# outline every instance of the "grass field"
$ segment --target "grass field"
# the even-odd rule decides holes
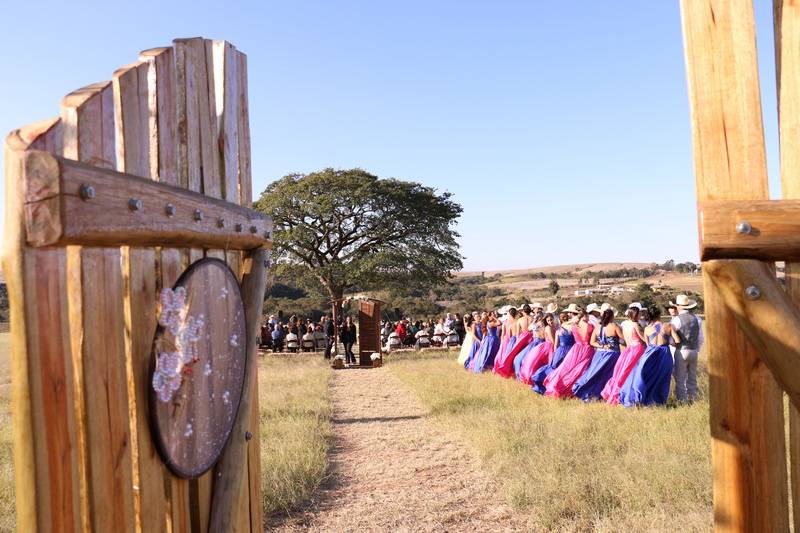
[[[327,465],[326,452],[331,429],[331,407],[328,400],[328,384],[332,369],[319,357],[299,355],[279,358],[267,356],[259,361],[259,402],[261,422],[262,492],[264,517],[290,509],[306,500],[324,478]],[[0,533],[10,532],[15,530],[13,454],[8,360],[9,348],[9,333],[0,333]]]
[[[496,478],[501,495],[479,494],[477,498],[505,498],[517,512],[530,514],[543,529],[568,531],[581,530],[613,531],[636,530],[708,531],[712,526],[710,444],[707,401],[701,401],[689,407],[628,410],[603,404],[586,404],[576,401],[561,401],[540,397],[521,384],[489,374],[476,375],[465,372],[454,360],[454,354],[429,353],[427,359],[407,358],[388,362],[389,368],[422,400],[434,419],[460,433],[475,450],[483,465]],[[703,397],[707,397],[707,379],[705,368],[701,370]]]

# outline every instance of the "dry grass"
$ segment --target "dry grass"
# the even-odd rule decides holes
[[[491,472],[502,490],[502,495],[517,512],[527,514],[545,530],[580,531],[664,530],[707,531],[712,525],[710,443],[707,401],[701,401],[690,407],[663,409],[632,409],[569,401],[558,401],[538,396],[525,386],[489,374],[477,375],[466,373],[452,358],[442,359],[440,354],[431,353],[431,359],[398,360],[389,364],[389,369],[414,391],[436,419],[461,434],[473,446],[485,469]],[[703,367],[703,395],[707,390],[707,377]],[[475,495],[480,498],[494,498],[494,495]]]
[[[325,476],[327,467],[327,449],[332,432],[329,387],[331,368],[322,358],[306,355],[275,357],[267,356],[261,361],[259,371],[259,398],[260,412],[262,477],[261,482],[264,516],[287,512],[310,498]]]

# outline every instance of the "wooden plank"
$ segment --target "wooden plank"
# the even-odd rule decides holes
[[[165,512],[167,502],[164,487],[164,467],[153,445],[148,418],[148,394],[151,382],[149,374],[153,336],[157,325],[156,308],[156,251],[151,248],[132,248],[122,247],[122,256],[124,291],[125,342],[128,382],[129,418],[131,426],[135,515],[137,531],[167,531],[167,524]],[[151,122],[148,86],[148,75],[151,65],[146,62],[140,62],[116,72],[113,77],[118,170],[151,179],[152,166],[151,147],[157,152],[157,135],[151,136]]]
[[[785,2],[781,0],[774,0],[774,8],[775,48],[779,127],[781,180],[783,199],[800,199],[800,49],[794,45],[800,38],[800,6],[795,2]],[[800,411],[796,404],[789,402],[790,479],[794,530],[800,532]],[[787,294],[795,304],[800,304],[800,262],[787,262],[785,266],[785,278]]]
[[[243,391],[235,426],[230,438],[215,468],[215,486],[211,517],[211,531],[230,531],[242,524],[241,517],[237,515],[242,492],[242,485],[246,481],[247,445],[246,433],[253,430],[250,425],[250,415],[252,392],[257,387],[255,367],[257,363],[257,353],[256,338],[260,322],[266,279],[266,265],[269,258],[269,251],[265,249],[254,252],[248,263],[249,271],[245,274],[242,283],[242,292],[247,323],[247,366]],[[250,517],[248,512],[245,517],[246,529],[250,529]]]
[[[135,527],[131,448],[124,334],[123,289],[119,248],[80,249],[82,336],[80,356],[83,362],[87,470],[89,499],[92,527],[98,530],[115,529],[133,531]],[[62,106],[65,157],[107,168],[115,167],[115,145],[113,91],[110,82],[90,86],[65,97]]]
[[[770,265],[754,260],[715,260],[704,263],[704,269],[716,287],[727,308],[731,310],[738,324],[765,363],[771,370],[778,383],[796,406],[800,404],[800,309],[792,301],[790,297],[780,286]],[[749,296],[746,291],[754,288],[758,291]],[[774,335],[775,330],[781,332],[780,339]]]
[[[701,260],[719,259],[750,258],[773,261],[800,259],[800,200],[763,200],[757,201],[737,200],[700,202],[698,206],[698,221],[700,236]]]
[[[783,424],[783,395],[771,373],[738,327],[731,327],[734,319],[708,275],[704,275],[706,323],[710,381],[710,418],[714,472],[714,503],[715,525],[721,531],[787,531],[789,526]],[[682,1],[681,8],[690,102],[698,201],[719,200],[758,200],[769,198],[761,113],[752,4],[746,0]]]
[[[231,249],[251,249],[268,245],[270,240],[264,237],[272,231],[270,219],[261,213],[197,193],[136,176],[93,167],[38,151],[29,151],[26,157],[32,161],[29,166],[37,171],[26,174],[26,218],[28,243],[33,246],[77,244],[92,246],[126,245],[139,246],[203,244]],[[80,191],[87,186],[94,188],[94,198],[82,199]],[[132,199],[139,200],[139,207],[135,210],[129,205]],[[174,214],[167,210],[168,204],[174,208]],[[201,212],[200,220],[194,215]]]
[[[24,151],[31,147],[60,154],[62,129],[60,119],[39,122],[11,133],[5,142],[6,216],[3,265],[8,284],[12,340],[11,347],[12,399],[15,471],[16,523],[18,531],[71,531],[80,529],[83,519],[80,502],[79,457],[75,439],[74,393],[67,314],[65,258],[65,250],[30,250],[24,245],[22,188]],[[34,437],[48,435],[47,439]]]

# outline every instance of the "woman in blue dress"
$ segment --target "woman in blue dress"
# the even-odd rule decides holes
[[[545,341],[543,324],[544,316],[539,316],[533,323],[530,328],[533,334],[532,341],[522,350],[518,353],[513,362],[514,372],[517,380],[521,380],[521,366],[523,361],[529,352]]]
[[[623,336],[621,327],[613,321],[614,313],[613,309],[606,309],[601,316],[600,327],[593,331],[590,343],[597,349],[589,367],[573,386],[573,393],[575,397],[587,401],[601,398],[601,393],[609,379],[612,377],[616,363],[620,355],[620,343]]]
[[[665,405],[668,399],[673,368],[673,360],[669,344],[671,333],[671,327],[669,323],[664,324],[660,323],[660,314],[657,307],[652,307],[645,311],[649,322],[645,330],[648,346],[628,378],[619,394],[620,403],[627,408],[636,405]]]
[[[569,314],[562,312],[559,316],[559,328],[555,337],[555,346],[553,355],[551,361],[546,365],[535,372],[532,378],[532,389],[539,394],[544,394],[545,390],[543,383],[546,377],[561,364],[567,354],[574,344],[575,340],[571,329],[572,325]]]
[[[480,347],[474,357],[474,361],[471,370],[477,374],[488,368],[493,368],[494,360],[500,346],[500,339],[498,335],[500,324],[495,312],[490,312],[484,326],[487,332],[482,341]]]

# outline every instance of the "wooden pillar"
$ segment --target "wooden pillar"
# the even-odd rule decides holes
[[[710,418],[714,472],[714,518],[717,529],[725,531],[787,531],[789,526],[784,436],[783,395],[770,372],[747,341],[709,279],[704,275],[707,353],[710,379]],[[769,198],[757,64],[753,7],[749,0],[681,0],[681,7],[690,101],[698,201],[713,200],[755,200]]]

